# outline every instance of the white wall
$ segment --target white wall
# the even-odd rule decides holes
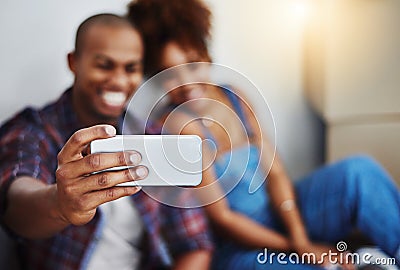
[[[301,0],[254,0],[250,1],[228,0],[209,1],[214,13],[214,40],[212,46],[212,53],[216,62],[229,66],[243,73],[259,87],[270,105],[276,121],[278,148],[291,176],[298,177],[315,167],[321,160],[322,138],[320,125],[308,108],[303,97],[302,48],[303,19],[301,11],[295,4]],[[4,120],[26,105],[41,105],[56,98],[72,81],[72,77],[67,68],[66,55],[73,47],[75,31],[80,22],[88,16],[101,11],[123,13],[129,1],[103,0],[68,1],[52,0],[3,0],[0,12],[0,34],[2,41],[0,45],[0,68],[1,80],[0,121]]]
[[[130,1],[104,0],[87,0],[83,1],[75,0],[65,1],[55,0],[3,0],[0,11],[0,36],[2,41],[0,47],[0,69],[1,79],[0,122],[9,117],[22,107],[28,105],[38,106],[54,99],[72,83],[72,76],[68,69],[66,58],[67,53],[73,49],[76,29],[84,19],[99,12],[113,12],[121,14],[125,12],[125,6]]]

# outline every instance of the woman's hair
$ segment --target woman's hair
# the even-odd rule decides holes
[[[149,77],[154,75],[160,71],[160,64],[161,51],[168,42],[173,41],[184,49],[193,49],[197,51],[201,57],[208,61],[211,61],[208,50],[208,42],[211,36],[210,32],[211,24],[211,13],[208,7],[204,3],[199,0],[174,0],[170,1],[162,0],[137,0],[131,2],[128,7],[128,12],[127,16],[129,20],[142,34],[145,45],[144,74]]]

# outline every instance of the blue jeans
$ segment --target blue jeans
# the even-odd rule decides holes
[[[299,208],[301,212],[305,226],[311,239],[316,242],[325,242],[335,245],[346,238],[353,229],[358,229],[390,256],[396,258],[399,262],[400,236],[400,192],[388,175],[378,164],[368,157],[355,156],[321,168],[299,181],[295,182],[295,187]],[[224,268],[219,264],[214,264],[215,269],[271,269],[275,270],[284,269],[322,269],[316,266],[306,265],[295,265],[286,257],[286,264],[279,263],[276,259],[271,262],[269,261],[264,264],[257,262],[257,258],[262,250],[236,250],[226,263]],[[284,230],[276,219],[265,225],[280,231]],[[274,216],[273,212],[265,214]]]
[[[318,170],[296,184],[296,190],[300,210],[310,237],[314,240],[335,243],[344,239],[354,228],[358,229],[389,255],[394,257],[400,246],[400,192],[388,175],[379,165],[370,158],[358,156],[349,158]]]

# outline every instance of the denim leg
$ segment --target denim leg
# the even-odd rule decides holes
[[[310,236],[316,241],[324,241],[335,243],[345,238],[352,229],[357,228],[367,236],[391,256],[395,255],[400,246],[400,192],[388,175],[376,162],[369,158],[361,156],[355,156],[324,167],[316,171],[309,176],[295,184],[301,213]]]

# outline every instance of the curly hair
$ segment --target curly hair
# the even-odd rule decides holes
[[[209,61],[212,61],[208,51],[208,42],[211,37],[210,31],[211,25],[211,13],[208,7],[204,3],[199,0],[174,0],[170,1],[162,0],[137,0],[131,2],[128,6],[128,11],[127,18],[142,34],[145,46],[144,74],[149,77],[160,71],[159,61],[161,52],[166,43],[172,41],[176,42],[183,48],[195,49],[199,53],[201,57]]]

